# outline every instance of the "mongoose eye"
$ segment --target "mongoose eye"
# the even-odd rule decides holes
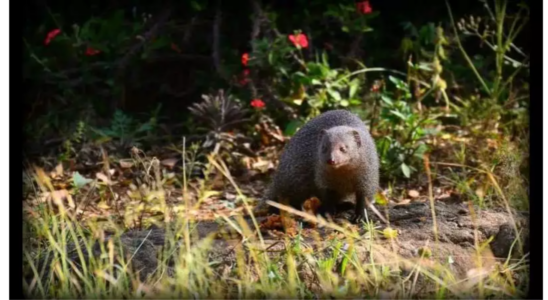
[[[340,149],[341,152],[344,153],[346,152],[346,148],[343,146],[341,146]]]

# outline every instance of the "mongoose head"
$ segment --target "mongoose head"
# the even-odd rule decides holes
[[[331,168],[339,168],[353,164],[352,162],[359,160],[360,156],[359,148],[363,146],[359,132],[353,128],[345,126],[338,126],[328,129],[322,130],[320,134],[319,153],[320,162]]]

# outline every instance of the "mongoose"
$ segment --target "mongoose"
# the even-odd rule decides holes
[[[354,197],[355,202],[354,221],[358,221],[366,216],[364,211],[366,202],[382,220],[387,222],[371,204],[378,187],[379,175],[379,160],[374,142],[362,120],[352,113],[345,110],[333,110],[324,113],[314,118],[307,123],[291,138],[282,153],[277,170],[273,177],[272,183],[266,194],[267,199],[277,202],[285,201],[295,208],[300,209],[304,201],[314,196],[318,197],[321,202],[320,213],[335,212],[347,199]]]

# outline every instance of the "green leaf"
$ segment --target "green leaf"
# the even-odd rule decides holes
[[[396,116],[405,121],[407,119],[401,112],[394,110],[390,110],[391,113]]]
[[[349,28],[346,26],[342,26],[341,30],[344,32],[349,32]]]
[[[349,102],[350,104],[355,105],[360,105],[362,103],[360,99],[357,99],[353,98],[355,99],[350,99]]]
[[[408,87],[406,82],[396,77],[390,75],[389,78],[389,80],[395,84],[398,89],[408,90]]]
[[[402,162],[401,167],[402,172],[406,178],[410,178],[410,175],[411,171],[409,167],[410,166],[407,166],[404,162],[403,164]]]
[[[136,131],[137,132],[143,132],[152,130],[152,126],[151,124],[147,122],[147,123],[142,124]]]
[[[428,149],[428,146],[425,144],[420,144],[415,151],[414,156],[418,158],[422,158],[424,154]]]
[[[312,79],[311,82],[312,85],[322,85],[322,82],[320,80],[316,79]]]
[[[77,188],[81,188],[89,183],[93,181],[94,180],[90,179],[84,177],[77,172],[73,172],[73,180],[74,184]]]
[[[340,103],[341,106],[346,107],[349,105],[349,101],[347,100],[341,100]]]
[[[327,91],[331,97],[332,97],[337,101],[341,101],[341,97],[339,92],[335,90],[329,89]]]
[[[391,106],[393,105],[393,102],[391,98],[385,95],[381,95],[381,100],[387,104]]]
[[[297,130],[303,123],[301,120],[293,120],[287,125],[284,131],[284,135],[289,136],[291,136],[295,134]]]
[[[377,192],[374,196],[375,203],[381,206],[385,206],[389,204],[389,201],[385,195],[379,192]]]
[[[199,1],[191,1],[191,3],[190,3],[192,8],[197,11],[200,11],[204,8],[200,5]]]
[[[350,82],[349,98],[353,98],[357,91],[359,86],[359,80],[357,79],[355,79]]]
[[[427,71],[432,71],[433,69],[431,68],[429,63],[424,62],[420,62],[417,67],[419,68],[417,69],[421,69]]]

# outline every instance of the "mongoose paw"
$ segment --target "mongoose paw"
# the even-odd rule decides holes
[[[365,217],[363,213],[354,213],[351,218],[350,221],[353,223],[357,224],[361,223],[361,221],[365,220]]]

